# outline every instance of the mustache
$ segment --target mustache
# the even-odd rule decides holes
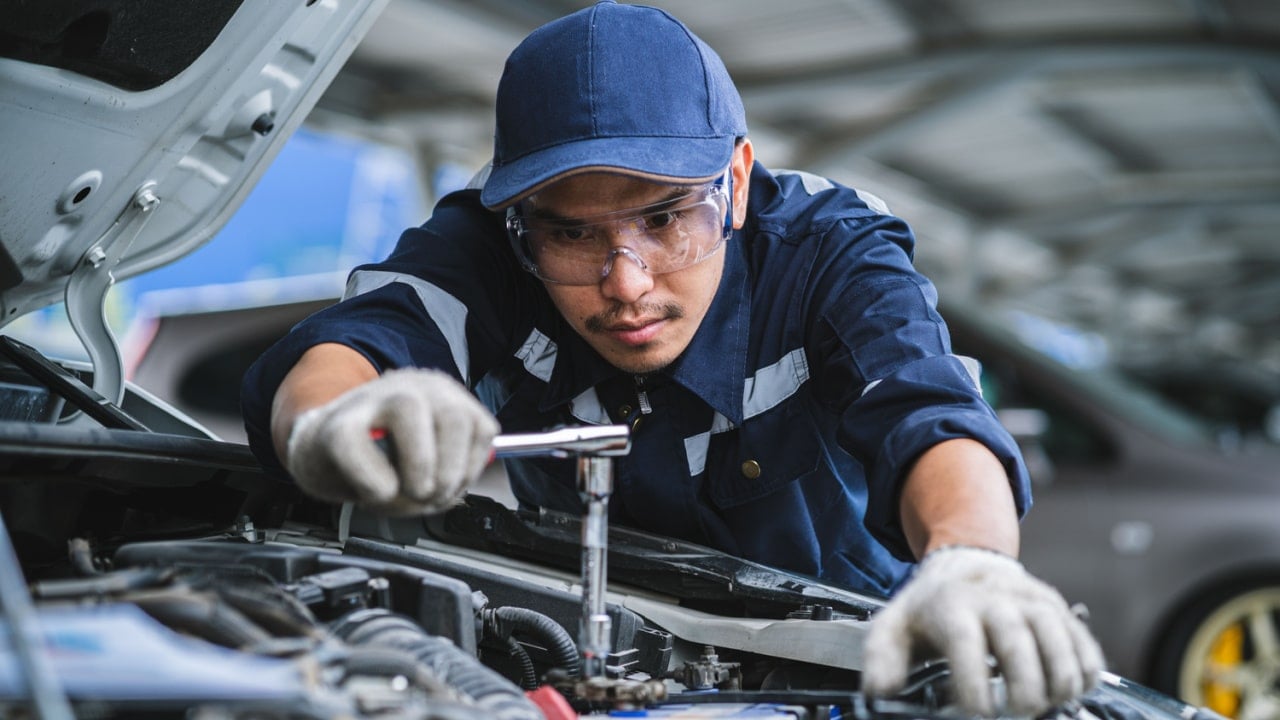
[[[684,317],[685,312],[682,306],[674,301],[663,303],[650,303],[634,305],[626,305],[618,302],[602,312],[587,318],[584,323],[585,327],[592,332],[606,332],[611,326],[616,325],[624,315],[649,319],[678,319]]]

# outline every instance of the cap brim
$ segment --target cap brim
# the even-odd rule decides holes
[[[598,138],[560,145],[537,151],[492,170],[482,189],[481,202],[492,210],[504,209],[560,179],[587,172],[604,172],[628,175],[654,182],[676,184],[692,184],[713,180],[721,175],[731,160],[736,138],[717,137],[705,138],[646,137]]]

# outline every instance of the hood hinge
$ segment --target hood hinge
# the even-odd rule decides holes
[[[66,311],[73,329],[88,353],[93,369],[92,389],[117,406],[122,403],[125,389],[122,352],[106,321],[105,310],[106,293],[114,282],[112,272],[161,202],[154,190],[156,183],[148,182],[138,189],[116,222],[84,254],[71,274],[65,292]]]

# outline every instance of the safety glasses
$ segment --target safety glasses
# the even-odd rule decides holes
[[[544,281],[568,285],[594,285],[609,275],[618,257],[626,257],[650,274],[656,275],[678,271],[713,256],[732,231],[729,203],[723,178],[714,183],[650,205],[587,217],[567,218],[539,215],[535,209],[526,215],[513,208],[508,211],[507,227],[514,249],[526,269]]]

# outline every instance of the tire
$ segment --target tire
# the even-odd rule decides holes
[[[1172,622],[1153,664],[1152,682],[1158,688],[1194,706],[1206,707],[1226,717],[1253,720],[1280,717],[1280,583],[1253,583],[1220,590],[1191,605]]]

